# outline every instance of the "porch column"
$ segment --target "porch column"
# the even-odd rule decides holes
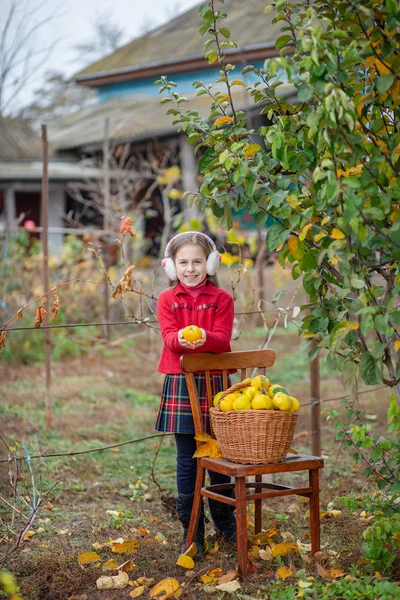
[[[5,191],[5,217],[7,226],[11,226],[14,221],[15,221],[16,217],[15,193],[14,186],[8,186]]]

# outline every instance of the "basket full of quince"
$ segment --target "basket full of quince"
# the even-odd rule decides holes
[[[251,464],[276,463],[284,460],[292,443],[300,404],[297,399],[289,394],[285,387],[278,384],[271,384],[268,378],[262,374],[255,377],[246,379],[217,394],[214,398],[214,407],[210,408],[210,416],[213,432],[220,445],[224,458],[239,463]]]

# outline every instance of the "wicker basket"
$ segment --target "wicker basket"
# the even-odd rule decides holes
[[[245,410],[224,412],[220,410],[219,403],[228,393],[235,392],[249,386],[251,382],[240,382],[228,388],[220,398],[216,407],[210,409],[210,418],[214,434],[220,445],[224,458],[237,463],[247,464],[278,463],[285,458],[292,443],[298,414],[285,411],[265,410]]]

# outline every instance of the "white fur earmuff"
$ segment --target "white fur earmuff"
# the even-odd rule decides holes
[[[221,257],[212,239],[205,234],[200,232],[191,231],[189,232],[183,232],[173,237],[166,246],[164,258],[161,263],[167,276],[171,281],[175,281],[177,278],[176,268],[173,260],[170,256],[170,247],[172,242],[178,237],[182,235],[193,234],[200,235],[206,238],[212,249],[212,252],[208,255],[206,263],[206,271],[209,276],[215,275],[221,261]]]

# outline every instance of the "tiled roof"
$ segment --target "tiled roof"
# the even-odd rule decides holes
[[[76,81],[83,81],[92,77],[100,75],[135,71],[157,65],[164,66],[191,59],[203,57],[206,36],[202,37],[197,33],[202,22],[197,6],[141,37],[136,39],[100,60],[90,65],[75,75]],[[281,23],[272,24],[272,15],[266,15],[264,11],[266,4],[265,0],[226,0],[220,9],[228,14],[228,18],[222,24],[231,30],[231,39],[238,44],[238,51],[254,49],[258,47],[271,47],[278,36],[280,31]],[[164,69],[159,74],[163,74],[168,70]]]
[[[40,134],[34,131],[25,123],[19,119],[4,118],[0,118],[0,159],[13,160],[31,159],[40,158],[42,155],[42,151]]]
[[[93,145],[98,146],[103,142],[105,127],[105,120],[108,119],[109,140],[122,141],[129,140],[136,142],[146,139],[168,135],[172,135],[177,131],[177,127],[172,124],[172,115],[167,115],[168,105],[160,105],[160,97],[134,96],[102,103],[82,110],[48,123],[48,136],[50,141],[58,151]],[[205,118],[209,115],[210,101],[208,96],[187,96],[190,101],[186,104],[181,105],[184,109],[196,110]],[[253,101],[248,95],[239,91],[234,96],[235,108],[245,110],[254,109],[259,112],[259,107],[255,106]],[[279,93],[285,96],[293,94],[293,87],[287,83],[279,87]]]

